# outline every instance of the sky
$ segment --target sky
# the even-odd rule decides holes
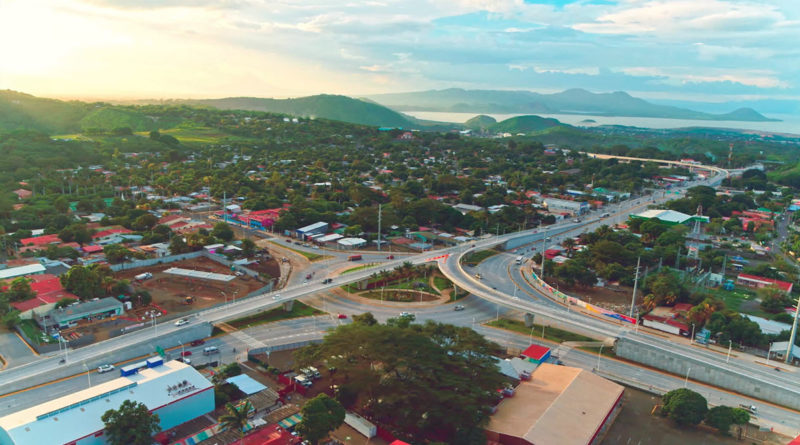
[[[0,0],[0,89],[11,89],[41,96],[92,99],[225,97],[229,96],[296,97],[320,93],[360,95],[448,88],[526,90],[548,93],[578,87],[597,92],[625,91],[643,98],[712,101],[769,99],[800,100],[800,0],[345,0]]]

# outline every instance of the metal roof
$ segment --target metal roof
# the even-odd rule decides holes
[[[0,270],[0,280],[4,279],[15,278],[17,277],[31,274],[42,273],[46,270],[44,266],[38,263],[30,264],[23,266],[16,267]]]
[[[168,269],[164,271],[164,273],[177,275],[191,278],[206,279],[218,281],[230,281],[234,279],[235,275],[222,274],[188,269],[178,268],[173,267]]]
[[[142,370],[140,373],[127,377],[121,377],[17,412],[0,418],[0,429],[4,430],[15,445],[54,443],[54,431],[58,431],[58,443],[68,443],[105,429],[101,417],[107,410],[118,408],[125,399],[144,403],[151,411],[214,387],[211,383],[192,367],[176,361],[170,361],[161,366]]]

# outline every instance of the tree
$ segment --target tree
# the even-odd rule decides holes
[[[255,251],[256,246],[255,242],[248,238],[242,240],[241,246],[242,250],[242,255],[245,257],[249,257],[253,255]]]
[[[105,425],[107,440],[111,445],[149,445],[153,443],[152,436],[161,430],[159,415],[150,413],[145,404],[125,399],[117,410],[111,409],[105,412],[101,418]]]
[[[30,283],[30,279],[23,277],[19,277],[14,279],[9,287],[8,293],[11,301],[23,301],[35,297],[35,292],[31,288]]]
[[[761,301],[760,306],[764,311],[772,313],[778,313],[783,311],[785,307],[791,305],[791,299],[787,296],[785,292],[776,286],[768,286],[757,290],[757,294]]]
[[[323,439],[332,431],[341,426],[345,418],[345,409],[339,402],[322,393],[307,402],[301,410],[302,421],[295,427],[302,437],[314,444]]]
[[[219,418],[218,421],[225,430],[237,431],[240,438],[240,444],[243,440],[245,431],[244,430],[248,423],[248,415],[250,410],[252,410],[251,402],[247,401],[238,408],[229,402],[225,404],[226,413]]]
[[[158,222],[158,218],[148,212],[136,218],[131,224],[131,229],[138,231],[145,231],[149,230],[155,226]]]
[[[55,308],[58,309],[69,306],[73,303],[78,302],[76,301],[78,300],[71,298],[66,297],[61,299],[56,303]]]
[[[115,264],[120,263],[124,261],[129,257],[131,253],[128,249],[121,245],[117,244],[110,244],[103,247],[103,252],[107,259],[110,263]]]
[[[234,233],[231,227],[227,223],[223,222],[216,223],[211,232],[211,235],[223,241],[227,242],[233,239]]]
[[[698,425],[705,417],[708,411],[707,402],[705,398],[697,392],[684,388],[680,388],[666,393],[662,398],[664,403],[662,411],[663,415],[667,416],[681,426],[691,426]]]
[[[362,314],[357,314],[352,316],[353,322],[354,323],[362,324],[370,326],[374,325],[378,323],[374,316],[371,312],[366,312]]]
[[[749,422],[750,417],[748,412],[740,408],[734,408],[727,406],[719,406],[709,409],[705,416],[705,423],[719,430],[722,434],[726,435],[729,434],[730,426],[734,424],[743,424]]]
[[[191,252],[192,248],[185,242],[181,236],[174,236],[171,241],[169,245],[169,250],[171,255],[176,255]]]

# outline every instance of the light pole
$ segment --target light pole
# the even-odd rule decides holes
[[[68,343],[67,341],[62,338],[64,337],[59,336],[59,343],[63,341],[64,343],[64,362],[65,364],[68,363]]]
[[[545,331],[545,326],[543,323],[542,328],[542,339],[546,338],[544,337]]]
[[[688,382],[688,378],[691,368],[692,367],[689,367],[686,374],[684,384],[684,388],[687,388]]]
[[[732,340],[729,340],[729,348],[727,353],[726,362],[727,363],[729,363],[730,356],[732,348]]]
[[[600,346],[598,353],[598,357],[597,364],[596,368],[599,373],[600,367],[600,362],[603,346],[604,348],[604,344]]]
[[[535,328],[535,326],[532,326],[530,331],[529,338],[529,344],[532,345],[532,335],[533,331]]]
[[[82,366],[86,369],[87,373],[88,382],[90,389],[91,387],[91,379],[90,375],[91,375],[90,371],[85,362],[83,362]]]
[[[692,327],[692,328],[690,340],[690,344],[693,344],[695,328],[695,324],[693,322]]]
[[[153,323],[154,331],[154,337],[157,337],[157,320],[154,312],[150,312],[151,319]]]

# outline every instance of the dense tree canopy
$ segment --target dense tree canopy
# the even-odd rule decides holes
[[[101,418],[105,425],[105,430],[108,442],[112,445],[151,445],[153,441],[152,436],[161,430],[159,416],[155,414],[151,414],[146,406],[142,403],[126,400],[116,409],[111,409],[105,412]]]
[[[682,388],[668,392],[662,397],[663,403],[662,413],[667,416],[681,426],[689,426],[698,425],[705,417],[708,410],[706,399],[698,393],[688,389]]]

